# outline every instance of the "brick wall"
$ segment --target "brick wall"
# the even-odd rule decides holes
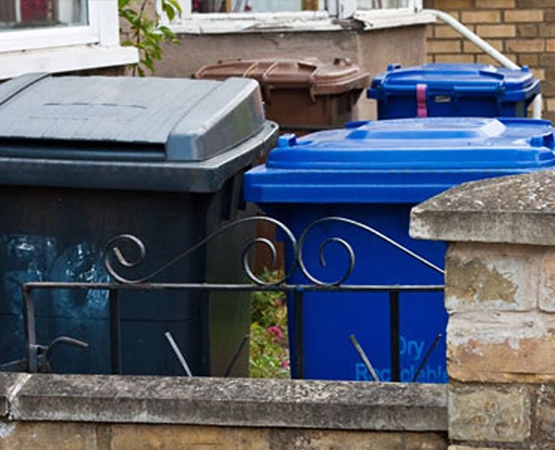
[[[449,241],[449,247],[446,258],[445,302],[449,315],[447,334],[447,357],[449,378],[449,450],[553,450],[555,445],[555,235],[553,226],[555,211],[555,173],[549,170],[509,177],[494,178],[462,185],[445,192],[412,209],[411,232],[413,237]]]
[[[550,120],[555,120],[555,1],[551,0],[424,0],[424,7],[440,10],[449,13],[516,63],[522,66],[526,65],[530,67],[537,78],[542,79],[542,93],[544,97],[544,117]],[[463,39],[447,25],[438,23],[430,28],[428,38],[428,61],[433,62],[454,62],[498,64],[467,40]]]

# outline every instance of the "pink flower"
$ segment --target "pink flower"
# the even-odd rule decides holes
[[[275,336],[279,341],[283,340],[283,334],[281,330],[278,326],[271,326],[267,328],[267,332],[270,334]]]
[[[281,363],[281,367],[284,368],[289,368],[289,361],[287,360],[283,360]]]

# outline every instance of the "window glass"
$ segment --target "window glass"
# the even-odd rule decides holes
[[[357,8],[361,10],[378,9],[404,8],[413,7],[415,6],[415,0],[357,0]]]
[[[181,3],[190,3],[193,12],[200,13],[253,12],[253,13],[264,12],[287,12],[310,11],[324,11],[330,9],[329,1],[323,0],[182,0]],[[412,8],[421,4],[421,0],[356,0],[356,8],[360,10],[383,9],[408,8]],[[334,5],[331,5],[331,9],[334,10]]]
[[[0,0],[0,31],[8,31],[23,30],[31,28],[39,28],[62,27],[81,25],[87,25],[88,21],[87,0]]]
[[[192,0],[192,4],[193,12],[286,12],[293,12],[307,10],[325,10],[325,1],[321,0]]]

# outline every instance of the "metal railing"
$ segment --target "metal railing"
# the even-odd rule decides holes
[[[343,217],[327,217],[317,220],[305,228],[298,240],[290,229],[280,221],[269,217],[255,216],[229,223],[150,273],[134,277],[124,276],[121,271],[129,272],[139,268],[146,258],[146,247],[138,237],[126,234],[117,236],[108,242],[103,253],[103,264],[113,282],[97,282],[37,281],[23,283],[22,289],[27,345],[25,358],[0,365],[0,370],[14,370],[33,372],[49,372],[49,358],[56,347],[62,343],[86,348],[87,344],[70,337],[60,336],[47,346],[37,342],[34,292],[41,290],[104,290],[109,292],[111,369],[114,374],[121,374],[121,360],[120,293],[124,291],[151,291],[169,290],[216,292],[283,292],[292,296],[294,307],[293,326],[295,359],[290,363],[297,378],[304,378],[305,368],[303,336],[304,313],[303,308],[305,294],[315,292],[385,292],[389,293],[390,331],[391,381],[401,381],[400,322],[399,304],[401,294],[411,292],[440,292],[444,290],[444,285],[387,285],[345,284],[355,267],[356,256],[352,245],[343,238],[334,236],[325,239],[320,246],[320,262],[325,265],[323,253],[325,247],[332,243],[342,246],[348,256],[348,264],[346,270],[337,280],[325,281],[312,274],[305,263],[304,247],[307,237],[314,228],[330,222],[347,224],[367,232],[443,276],[442,269],[379,231],[363,223]],[[248,283],[197,283],[153,282],[152,279],[232,228],[244,225],[250,222],[267,222],[278,228],[293,249],[294,259],[280,279],[269,282],[259,277],[251,268],[249,255],[255,246],[261,245],[270,250],[274,263],[277,255],[275,242],[262,237],[252,239],[244,248],[241,257],[243,270],[248,279]],[[374,380],[378,379],[370,362],[355,336],[351,334],[351,342]],[[415,381],[441,336],[439,335],[428,348],[414,376]],[[310,283],[292,283],[288,281],[298,269]],[[188,375],[192,375],[189,370],[174,342],[172,346]],[[243,340],[225,373],[228,374],[245,342]],[[166,333],[166,337],[172,345],[172,337]]]

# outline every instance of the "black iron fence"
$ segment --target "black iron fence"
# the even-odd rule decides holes
[[[307,237],[314,228],[327,223],[345,223],[369,233],[436,272],[443,275],[441,268],[370,226],[344,217],[328,217],[317,220],[304,229],[298,240],[290,229],[283,223],[270,217],[256,216],[229,223],[157,269],[145,275],[133,277],[122,275],[140,267],[146,256],[146,248],[138,237],[131,235],[116,236],[108,242],[103,253],[103,264],[113,282],[98,282],[41,281],[27,282],[22,285],[22,299],[25,317],[26,353],[21,359],[0,365],[0,371],[49,372],[49,360],[57,346],[65,344],[86,348],[88,343],[66,336],[60,336],[46,346],[37,342],[37,327],[35,319],[35,292],[42,290],[101,290],[109,292],[111,369],[114,374],[121,373],[121,360],[120,293],[124,291],[178,290],[183,291],[224,292],[253,292],[262,291],[283,292],[292,296],[294,315],[290,317],[294,338],[294,359],[291,363],[296,378],[304,378],[305,366],[303,337],[304,311],[304,298],[307,293],[320,292],[342,292],[346,293],[375,292],[386,292],[389,296],[389,313],[391,381],[401,381],[400,320],[400,301],[402,294],[414,292],[442,292],[445,286],[441,284],[408,285],[404,284],[346,284],[356,264],[356,255],[351,244],[345,238],[334,236],[326,238],[320,245],[320,262],[325,266],[324,249],[333,242],[342,247],[348,256],[348,264],[343,274],[333,281],[323,281],[308,270],[305,260],[304,247]],[[253,271],[249,256],[256,245],[265,246],[272,254],[272,259],[276,261],[277,251],[274,241],[266,238],[253,238],[245,247],[241,256],[243,270],[248,279],[247,283],[195,283],[155,282],[151,280],[214,239],[232,228],[259,221],[270,223],[278,229],[291,248],[292,258],[281,279],[270,281],[265,280]],[[350,335],[351,343],[374,380],[378,378],[370,360],[355,335]],[[441,338],[439,334],[427,348],[413,377],[414,382]],[[191,375],[186,362],[169,333],[166,337],[180,360],[187,374]],[[300,271],[309,283],[292,283],[288,281],[296,271]],[[228,374],[239,352],[244,351],[245,339],[239,347],[226,372]]]

